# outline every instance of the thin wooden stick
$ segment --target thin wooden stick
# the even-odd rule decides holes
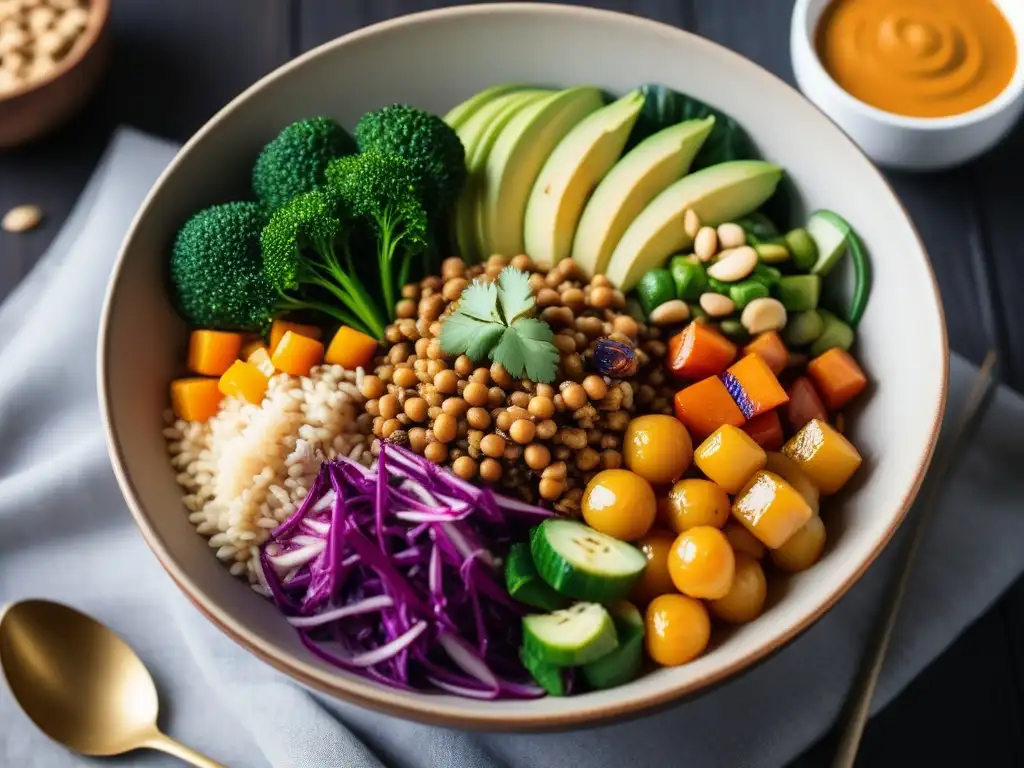
[[[938,494],[949,474],[954,461],[961,455],[995,391],[996,378],[994,374],[997,358],[995,351],[990,349],[973,383],[967,400],[960,412],[955,430],[941,454],[931,466],[917,505],[918,513],[910,523],[912,528],[905,545],[900,569],[890,584],[890,590],[877,622],[868,652],[865,656],[849,702],[845,723],[831,768],[853,768],[877,684],[915,558],[925,531],[936,506]]]

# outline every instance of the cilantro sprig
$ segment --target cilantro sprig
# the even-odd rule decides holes
[[[537,383],[551,383],[556,377],[559,354],[553,343],[553,332],[545,322],[533,316],[536,304],[527,274],[513,267],[506,267],[501,271],[496,282],[487,283],[476,280],[465,288],[460,297],[457,309],[443,323],[440,338],[441,350],[450,355],[466,355],[475,362],[489,359],[502,365],[509,374],[517,378],[525,375]]]

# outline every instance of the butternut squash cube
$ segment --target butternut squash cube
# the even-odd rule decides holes
[[[245,358],[246,362],[256,365],[265,376],[270,377],[274,375],[276,371],[267,348],[261,345],[260,347],[256,348]]]
[[[202,329],[192,331],[190,335],[187,363],[189,370],[197,374],[208,376],[219,376],[225,372],[238,357],[242,343],[242,336],[238,333]]]
[[[309,338],[319,340],[322,338],[322,329],[317,326],[296,323],[279,319],[275,319],[272,324],[270,332],[269,345],[269,351],[271,355],[275,352],[280,342],[288,331],[292,331],[297,334]]]
[[[732,508],[733,516],[752,534],[771,550],[780,547],[794,534],[803,527],[813,515],[811,507],[795,488],[773,472],[761,470],[756,473],[737,495]]]
[[[262,402],[268,385],[268,377],[255,364],[238,360],[220,378],[218,386],[220,392],[226,396],[240,398],[252,404],[258,404]]]
[[[347,326],[341,326],[337,332],[327,349],[324,360],[331,365],[339,365],[348,370],[354,370],[359,367],[368,367],[376,354],[378,346],[377,340]]]
[[[218,379],[212,378],[189,377],[175,380],[171,383],[171,398],[173,412],[177,418],[190,422],[205,422],[216,414],[223,396],[218,387]]]
[[[852,443],[824,420],[812,419],[789,440],[783,448],[783,453],[797,463],[803,471],[824,495],[834,494],[842,488],[862,463],[862,458]]]
[[[727,423],[714,431],[694,452],[694,460],[700,470],[711,480],[731,494],[738,492],[752,475],[765,466],[766,458],[765,451],[744,431]]]
[[[301,335],[293,330],[288,330],[274,349],[271,361],[276,369],[294,376],[308,376],[312,367],[319,364],[323,361],[324,347],[320,341]]]
[[[243,341],[239,355],[240,360],[249,361],[254,352],[260,349],[268,351],[267,346],[261,337],[247,339]]]

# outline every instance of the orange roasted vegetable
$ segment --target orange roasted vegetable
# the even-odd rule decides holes
[[[271,360],[268,349],[264,346],[260,346],[252,351],[245,359],[245,361],[254,365],[269,378],[275,374],[276,370]]]
[[[337,331],[326,352],[325,361],[332,365],[339,365],[348,370],[354,370],[359,367],[368,367],[377,352],[378,342],[371,337],[347,326],[343,326]]]
[[[784,439],[781,421],[777,410],[772,410],[755,417],[742,426],[743,431],[750,435],[765,451],[777,451],[781,449]]]
[[[666,363],[671,372],[683,378],[696,380],[709,376],[715,376],[723,372],[736,357],[736,346],[717,331],[703,323],[692,322],[669,341]]]
[[[757,472],[737,495],[733,505],[733,516],[759,540],[771,550],[781,546],[813,516],[813,512],[803,497],[788,483],[778,475],[768,471],[761,470]]]
[[[740,427],[746,420],[723,383],[717,376],[711,376],[680,391],[674,396],[674,408],[676,416],[688,429],[696,439],[702,440],[721,426],[727,424]]]
[[[238,360],[221,377],[218,384],[220,392],[225,396],[241,398],[253,404],[261,403],[265,394],[269,380],[256,364]]]
[[[238,356],[240,360],[248,361],[257,350],[262,349],[269,353],[267,346],[261,338],[255,338],[243,342]]]
[[[788,401],[788,396],[763,358],[758,354],[748,354],[725,371],[721,377],[728,391],[745,417],[751,419]]]
[[[814,419],[807,424],[784,445],[783,453],[794,461],[818,488],[822,494],[827,495],[835,493],[842,488],[862,463],[862,459],[855,447],[841,434],[825,421]]]
[[[867,385],[867,378],[854,358],[846,351],[839,347],[833,347],[807,364],[807,374],[816,385],[829,409],[833,411],[841,409],[864,390]]]
[[[790,432],[796,432],[813,419],[827,420],[827,411],[813,383],[806,377],[802,376],[795,379],[788,390],[789,402],[783,407]]]
[[[777,376],[786,368],[789,356],[788,350],[778,333],[774,330],[762,333],[744,347],[743,351],[745,355],[754,354],[760,355],[768,365],[771,371]]]
[[[218,387],[218,378],[209,378],[192,377],[174,380],[171,384],[171,394],[172,408],[176,417],[190,422],[205,422],[216,414],[223,396]]]
[[[301,324],[283,320],[277,319],[272,322],[269,343],[269,351],[272,356],[276,350],[278,345],[284,336],[289,331],[293,331],[297,334],[310,338],[318,340],[322,339],[322,329],[316,326]]]
[[[195,373],[210,376],[218,376],[225,372],[238,357],[242,343],[242,334],[212,330],[194,330],[190,335],[187,363],[189,370]]]
[[[307,376],[313,366],[320,364],[323,359],[324,348],[322,343],[316,340],[289,330],[284,335],[274,350],[271,361],[276,369],[294,376]]]
[[[698,467],[707,477],[729,493],[736,493],[754,473],[765,466],[766,458],[765,451],[748,435],[740,429],[731,425],[724,425],[707,438],[694,452],[694,461]]]

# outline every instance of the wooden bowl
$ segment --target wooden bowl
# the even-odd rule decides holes
[[[70,51],[47,78],[27,83],[17,90],[0,96],[0,149],[7,149],[27,143],[56,128],[79,109],[93,93],[106,64],[109,50],[109,30],[110,0],[89,0],[89,18],[86,26]]]

